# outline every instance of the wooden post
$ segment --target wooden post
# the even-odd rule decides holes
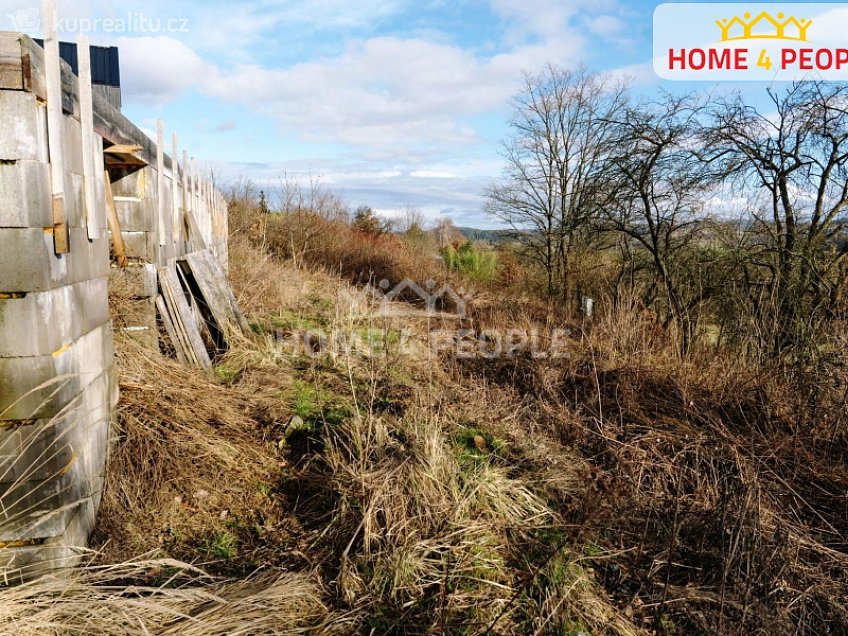
[[[128,265],[128,261],[124,244],[119,220],[113,196],[111,185],[111,181],[108,170],[104,171],[105,193],[108,223],[112,238],[116,258],[119,266],[125,269]]]
[[[86,221],[88,238],[93,240],[100,237],[100,230],[96,205],[96,193],[95,178],[101,178],[94,173],[93,137],[94,133],[90,48],[88,37],[80,35],[77,41],[79,76],[79,89],[82,157],[83,161],[84,197],[86,212]]]
[[[192,213],[196,213],[198,208],[196,200],[197,180],[197,166],[195,158],[191,157],[191,177],[190,181],[191,205],[190,205]]]
[[[183,149],[182,164],[183,168],[181,176],[182,176],[182,208],[184,212],[189,209],[187,196],[188,192],[188,180],[189,168],[187,151]]]
[[[157,149],[156,153],[157,167],[157,188],[158,210],[158,238],[160,246],[166,246],[165,197],[165,180],[164,157],[164,124],[162,120],[158,118],[157,123]]]
[[[55,254],[65,254],[70,252],[70,240],[65,208],[64,193],[63,118],[61,72],[59,49],[59,44],[56,33],[56,11],[55,0],[43,0],[43,19],[48,119],[48,143],[51,172],[54,248]]]
[[[172,213],[173,239],[175,243],[180,239],[180,225],[179,192],[180,187],[178,155],[178,135],[175,131],[172,136]]]

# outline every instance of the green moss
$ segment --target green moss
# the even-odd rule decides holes
[[[314,429],[324,424],[336,426],[352,415],[352,410],[347,403],[330,392],[298,379],[291,390],[290,400],[293,415],[301,419],[306,427]]]

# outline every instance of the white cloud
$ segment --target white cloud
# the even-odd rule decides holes
[[[608,15],[601,15],[595,17],[589,18],[585,21],[585,25],[593,34],[605,37],[612,36],[623,32],[627,24],[619,17]]]
[[[200,58],[195,52],[179,40],[165,36],[156,37],[123,37],[118,39],[116,43],[120,50],[122,83],[124,93],[133,99],[148,104],[162,104],[189,90],[198,82],[215,82],[220,75],[216,67]]]

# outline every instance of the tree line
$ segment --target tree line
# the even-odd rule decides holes
[[[741,93],[718,98],[697,94],[676,95],[665,93],[654,99],[633,99],[625,83],[584,71],[570,72],[550,65],[540,73],[526,76],[510,123],[511,135],[502,148],[506,163],[503,179],[487,191],[487,212],[510,228],[523,256],[543,271],[545,294],[571,313],[584,292],[599,285],[578,268],[586,254],[602,254],[616,272],[606,284],[610,302],[617,303],[624,293],[635,294],[676,337],[682,355],[687,353],[709,327],[721,344],[743,347],[759,356],[783,358],[816,350],[823,332],[847,317],[845,291],[848,281],[848,85],[811,81],[766,90],[766,108],[747,103]]]

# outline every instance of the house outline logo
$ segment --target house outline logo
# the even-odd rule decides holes
[[[6,15],[16,32],[27,33],[31,33],[39,31],[41,26],[41,13],[39,9],[30,6],[30,8],[20,9],[12,13]]]
[[[379,305],[381,315],[402,315],[406,312],[391,312],[391,307],[393,303],[407,300],[403,297],[407,292],[424,302],[426,316],[434,316],[440,313],[438,309],[440,301],[446,301],[454,307],[451,313],[463,320],[468,314],[468,306],[472,299],[472,295],[462,290],[455,290],[447,283],[438,288],[438,283],[432,280],[425,281],[423,286],[411,279],[406,278],[393,287],[388,279],[381,280],[377,287],[369,284],[364,288],[363,293]],[[411,315],[415,312],[407,312]]]

